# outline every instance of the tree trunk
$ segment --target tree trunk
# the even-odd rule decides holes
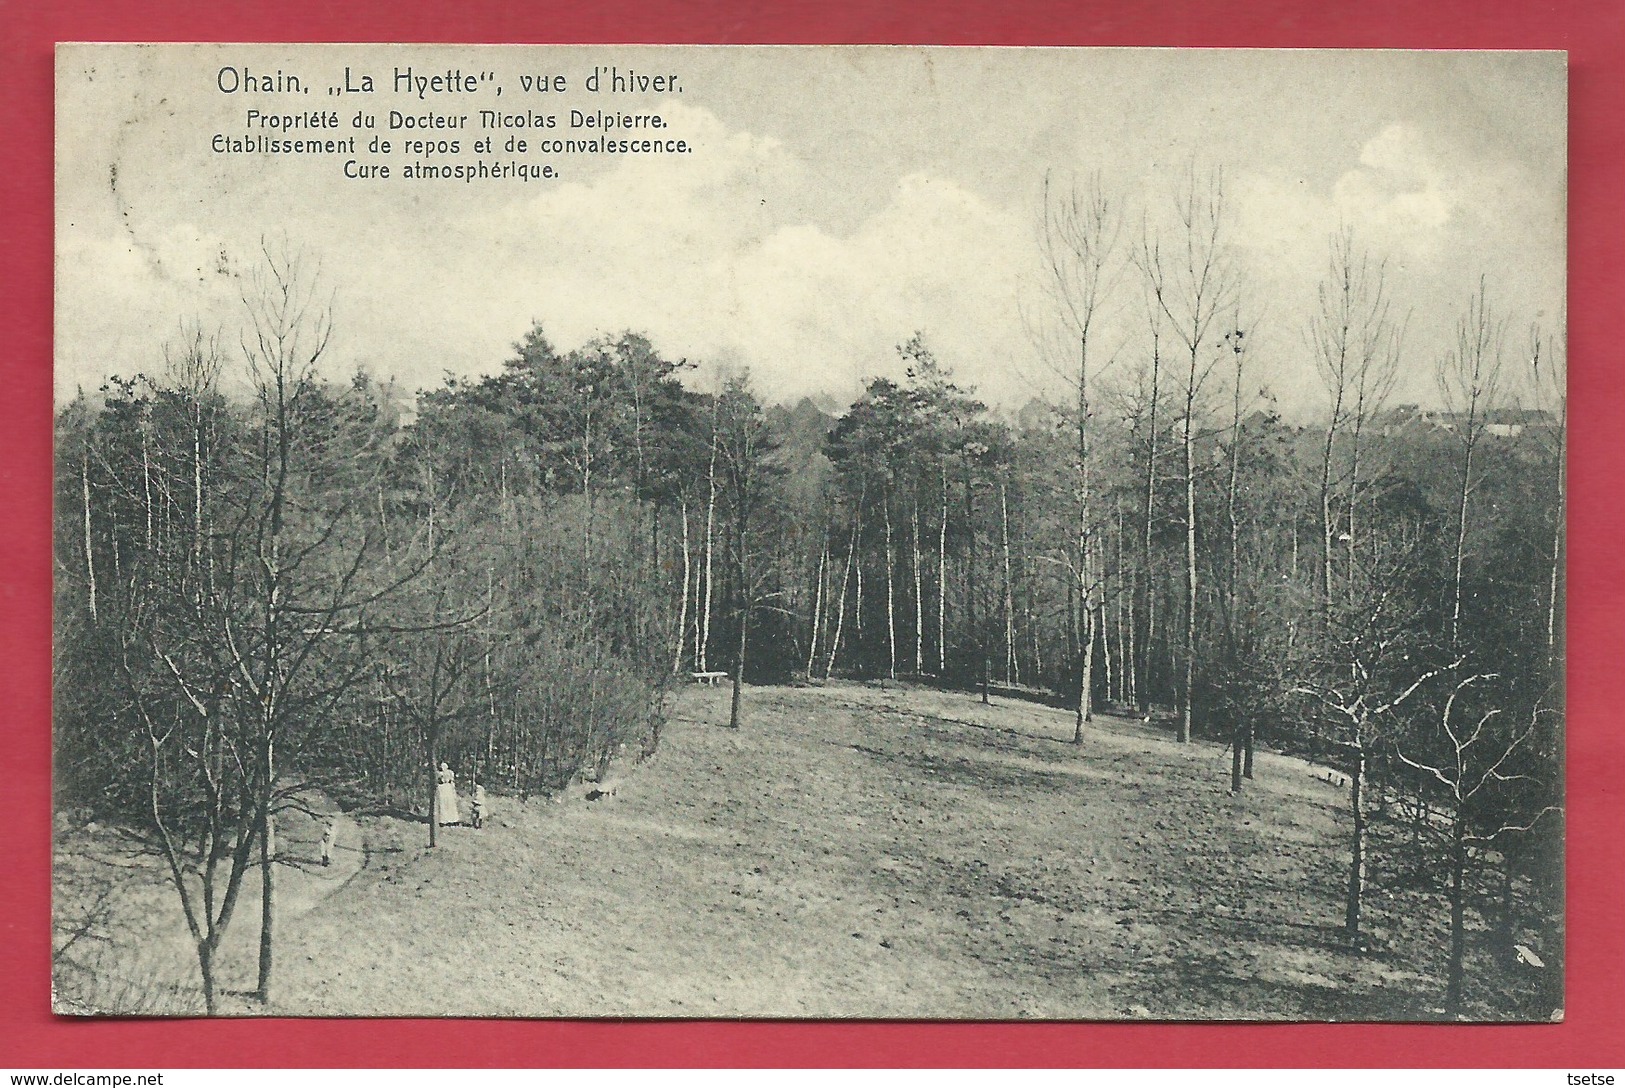
[[[203,496],[202,467],[203,429],[201,408],[194,399],[193,416],[194,420],[193,433],[193,562],[201,578],[204,535],[202,530],[203,516]],[[383,538],[387,542],[387,527]]]
[[[429,846],[435,849],[438,845],[439,816],[437,771],[438,767],[438,739],[433,729],[431,729],[428,742],[429,820]]]
[[[828,530],[827,523],[817,569],[815,593],[813,605],[812,628],[809,639],[806,672],[809,681],[813,678],[815,661],[823,611],[827,564],[829,552]]]
[[[1139,591],[1138,579],[1131,572],[1127,591],[1122,602],[1122,625],[1120,633],[1120,644],[1122,648],[1123,692],[1122,703],[1125,708],[1140,706],[1141,679],[1138,674],[1136,661],[1139,650],[1136,641],[1136,625],[1138,621],[1135,608],[1136,598]]]
[[[145,519],[145,547],[149,554],[153,551],[153,507],[151,481],[150,440],[147,428],[144,424],[140,429],[142,450],[144,511]]]
[[[1447,982],[1446,1010],[1451,1017],[1459,1016],[1463,1010],[1464,998],[1465,918],[1465,876],[1466,862],[1465,825],[1459,805],[1453,819],[1449,898],[1450,906],[1450,941]]]
[[[1329,631],[1332,595],[1332,548],[1335,530],[1332,520],[1331,503],[1331,467],[1337,428],[1341,420],[1342,387],[1341,378],[1335,390],[1331,420],[1328,425],[1322,452],[1319,494],[1321,513],[1322,563],[1320,594],[1320,617],[1323,634]]]
[[[740,729],[741,715],[742,676],[746,659],[747,631],[748,623],[742,615],[740,624],[731,693],[729,727],[733,729]]]
[[[1120,695],[1112,645],[1115,622],[1115,615],[1118,610],[1115,583],[1113,579],[1114,572],[1109,569],[1105,559],[1105,548],[1103,542],[1100,548],[1099,566],[1101,589],[1101,599],[1098,609],[1098,620],[1105,692],[1108,702]],[[1113,602],[1109,613],[1107,605],[1108,601]]]
[[[685,496],[681,500],[683,577],[673,670],[674,676],[680,673],[687,635],[689,589],[691,577],[691,566],[688,509]]]
[[[1001,538],[1003,557],[1005,640],[1005,683],[1016,683],[1016,645],[1014,595],[1012,571],[1007,492],[1005,481],[1000,481],[1001,521]]]
[[[590,582],[592,575],[594,517],[594,501],[592,487],[592,414],[589,406],[585,418],[582,477],[585,514],[583,541],[586,566],[586,575]]]
[[[261,838],[260,863],[262,883],[260,937],[259,942],[258,979],[256,995],[261,1004],[268,1004],[270,999],[273,961],[273,934],[274,918],[273,877],[275,858],[274,831],[274,817],[268,810],[263,817]]]
[[[1153,542],[1157,475],[1156,471],[1159,437],[1157,421],[1160,396],[1160,350],[1154,339],[1152,357],[1151,378],[1143,535],[1143,573],[1146,605],[1145,612],[1146,622],[1143,656],[1144,666],[1137,677],[1139,686],[1139,710],[1149,721],[1156,626],[1156,589],[1153,560]]]
[[[966,585],[965,604],[968,627],[967,648],[973,656],[970,660],[970,674],[973,684],[977,659],[983,656],[983,641],[981,627],[978,621],[975,578],[976,574],[976,534],[970,464],[967,458],[964,468],[964,510],[967,540],[964,553]],[[982,697],[986,699],[985,684]]]
[[[1244,354],[1237,339],[1234,351],[1236,362],[1234,380],[1230,459],[1226,500],[1226,511],[1229,534],[1229,546],[1226,593],[1226,600],[1231,630],[1240,630],[1240,621],[1237,611],[1239,568],[1239,524],[1236,507],[1238,482],[1241,430],[1241,390]]]
[[[1076,598],[1076,580],[1069,578],[1066,582],[1067,597],[1064,615],[1065,660],[1069,665],[1077,661],[1082,640],[1080,627],[1081,619]]]
[[[88,450],[82,462],[81,480],[82,484],[84,544],[87,570],[87,601],[89,613],[92,623],[98,622],[97,603],[97,591],[93,544],[90,488],[88,478],[88,466],[89,458]]]
[[[860,550],[856,563],[854,575],[854,622],[860,653],[863,648],[864,612],[863,608],[864,596],[864,570],[863,557]],[[866,491],[860,494],[860,508],[866,505]],[[858,542],[861,546],[861,534]]]
[[[890,517],[890,486],[883,493],[882,502],[885,536],[886,602],[888,653],[888,676],[894,680],[896,676],[897,646],[895,619],[894,550],[892,525]]]
[[[1087,323],[1080,339],[1077,412],[1078,502],[1077,538],[1080,605],[1083,611],[1080,653],[1080,686],[1075,727],[1074,743],[1081,743],[1084,723],[1092,719],[1092,693],[1097,622],[1096,607],[1097,586],[1092,563],[1092,536],[1091,513],[1092,488],[1088,421],[1090,417],[1087,380]]]
[[[1362,433],[1364,421],[1363,395],[1358,401],[1351,431],[1349,489],[1346,517],[1346,530],[1348,537],[1346,548],[1345,594],[1351,601],[1355,592],[1357,553],[1357,513],[1360,482]]]
[[[1193,351],[1190,393],[1187,399],[1183,441],[1185,474],[1187,607],[1184,649],[1184,678],[1181,693],[1181,716],[1179,736],[1180,743],[1190,743],[1192,736],[1192,711],[1198,590],[1194,447],[1194,408],[1196,356]]]
[[[861,502],[860,508],[854,512],[852,529],[848,552],[844,566],[841,590],[837,606],[837,619],[834,634],[830,641],[825,673],[826,680],[832,676],[842,638],[846,608],[847,592],[857,550],[861,520]]]
[[[941,463],[941,515],[939,524],[938,585],[938,610],[937,614],[938,628],[938,676],[946,675],[946,538],[949,508],[947,476],[947,460],[945,455]]]
[[[701,632],[698,650],[698,671],[708,671],[708,649],[712,610],[713,588],[714,522],[717,492],[716,463],[718,453],[714,419],[708,476],[708,498],[706,518],[704,571],[705,587],[703,608],[701,614]]]
[[[1345,933],[1351,945],[1358,947],[1360,940],[1360,921],[1365,872],[1366,829],[1363,796],[1363,784],[1365,764],[1365,754],[1362,744],[1356,743],[1352,748],[1352,761],[1350,771],[1350,810],[1352,821],[1351,854],[1345,908]]]
[[[217,1001],[214,974],[212,942],[208,937],[198,941],[197,948],[201,979],[207,1015],[214,1016],[217,1012]]]
[[[1137,706],[1138,698],[1135,654],[1136,650],[1134,631],[1136,622],[1135,601],[1138,590],[1138,581],[1126,559],[1126,526],[1121,495],[1116,499],[1118,588],[1117,621],[1119,652],[1119,704],[1125,708]]]
[[[1081,619],[1080,653],[1081,664],[1080,689],[1076,706],[1074,744],[1082,744],[1084,723],[1093,719],[1091,703],[1093,678],[1094,647],[1097,618],[1088,593],[1084,591],[1080,595]]]
[[[1556,452],[1556,500],[1553,523],[1550,577],[1547,622],[1547,650],[1555,671],[1557,661],[1556,648],[1556,635],[1559,600],[1559,583],[1562,565],[1566,508],[1566,400],[1559,422],[1558,442]]]
[[[742,679],[746,663],[748,622],[751,604],[749,577],[746,560],[745,530],[742,524],[740,531],[738,566],[740,580],[739,593],[740,597],[737,646],[731,696],[729,727],[737,730],[741,723],[741,703]]]
[[[693,575],[693,594],[691,628],[689,636],[692,649],[691,661],[695,670],[702,670],[699,655],[699,648],[702,640],[703,628],[703,614],[704,573],[702,567],[696,566]]]
[[[1474,443],[1470,435],[1465,444],[1459,504],[1458,529],[1455,548],[1450,631],[1450,647],[1452,651],[1458,649],[1460,627],[1465,549]],[[1474,424],[1469,420],[1469,429]]]
[[[911,564],[914,584],[915,628],[915,657],[914,670],[917,675],[924,673],[924,645],[923,578],[921,568],[920,527],[918,491],[917,483],[913,488],[913,498],[911,512]]]
[[[1230,791],[1232,795],[1239,795],[1242,791],[1242,772],[1244,741],[1242,735],[1243,730],[1241,724],[1237,722],[1230,745],[1231,751],[1231,786]]]

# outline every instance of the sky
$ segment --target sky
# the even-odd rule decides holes
[[[496,370],[535,321],[561,350],[628,329],[646,333],[663,354],[699,364],[685,379],[702,388],[743,367],[766,400],[848,402],[871,376],[902,376],[896,347],[919,330],[943,364],[998,408],[1065,393],[1047,343],[1057,314],[1044,286],[1038,241],[1044,180],[1097,179],[1122,227],[1095,344],[1099,380],[1125,376],[1149,351],[1140,280],[1127,259],[1144,232],[1167,231],[1175,184],[1186,169],[1224,175],[1226,248],[1240,275],[1237,320],[1251,331],[1253,375],[1288,416],[1311,417],[1325,399],[1305,339],[1333,233],[1346,228],[1379,261],[1406,337],[1395,401],[1432,401],[1434,362],[1453,345],[1455,323],[1481,282],[1507,329],[1508,360],[1519,362],[1531,322],[1553,331],[1564,321],[1567,66],[1559,53],[838,48],[259,46],[64,46],[58,49],[56,399],[94,391],[110,373],[155,372],[185,323],[200,323],[235,346],[262,240],[301,253],[332,298],[335,334],[325,366],[335,378],[362,368],[409,391]],[[481,108],[558,115],[557,130],[497,133],[497,158],[553,164],[560,177],[532,182],[407,180],[398,171],[418,155],[367,155],[367,140],[424,134],[387,131],[388,113],[470,115],[461,150],[468,162]],[[337,109],[341,127],[315,136],[360,134],[359,162],[391,164],[391,179],[346,179],[343,156],[220,155],[214,137],[247,135],[249,109],[277,115]],[[570,109],[658,114],[692,153],[654,156],[501,154],[506,136],[577,138],[595,131],[568,128]],[[583,75],[607,67],[677,76],[674,93],[589,94]],[[491,72],[475,92],[395,94],[391,74],[409,66],[415,74]],[[220,69],[299,75],[307,94],[222,91]],[[375,77],[373,94],[329,94],[346,70]],[[565,92],[525,93],[523,76],[565,76]],[[359,111],[377,116],[377,130],[353,128]]]

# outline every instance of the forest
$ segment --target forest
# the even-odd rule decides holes
[[[505,795],[544,795],[657,751],[676,686],[718,672],[732,685],[728,727],[750,730],[753,687],[877,679],[1066,706],[1078,727],[1109,711],[1163,727],[1169,744],[1218,743],[1229,748],[1228,792],[1247,792],[1259,746],[1310,758],[1346,787],[1345,941],[1359,950],[1372,868],[1437,889],[1448,912],[1447,1009],[1463,1009],[1471,941],[1491,941],[1511,956],[1526,925],[1562,933],[1565,360],[1563,330],[1498,298],[1493,269],[1460,305],[1449,347],[1425,358],[1406,340],[1411,303],[1394,292],[1384,259],[1348,230],[1330,236],[1315,305],[1265,318],[1228,231],[1222,175],[1190,169],[1148,215],[1088,180],[1046,180],[1033,236],[1042,282],[1030,305],[1059,396],[991,407],[933,350],[931,330],[901,330],[886,366],[850,405],[762,403],[747,371],[670,357],[642,333],[622,330],[561,351],[537,321],[491,370],[409,394],[372,370],[331,374],[336,279],[314,252],[269,242],[242,284],[242,332],[184,324],[102,389],[59,406],[55,426],[55,747],[57,808],[125,825],[169,871],[213,1011],[212,956],[238,913],[260,913],[259,998],[273,992],[275,822],[313,790],[423,814],[434,846],[434,768],[447,760]],[[1316,415],[1300,421],[1278,411],[1266,361],[1286,354],[1319,377]],[[1434,378],[1431,402],[1395,403],[1397,376],[1422,367]],[[240,902],[250,872],[261,902]]]

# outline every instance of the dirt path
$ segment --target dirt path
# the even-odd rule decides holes
[[[1314,779],[1307,764],[1266,753],[1247,795],[1229,797],[1224,753],[1209,745],[1179,746],[1137,722],[1102,717],[1074,747],[1067,713],[1017,702],[984,707],[969,695],[839,684],[821,688],[748,690],[745,728],[725,730],[727,692],[687,689],[656,758],[625,777],[616,795],[593,802],[493,799],[486,829],[451,828],[435,852],[424,848],[422,826],[379,817],[361,821],[372,860],[336,895],[282,926],[276,1014],[1061,1018],[1192,1017],[1344,1018],[1422,1014],[1428,956],[1413,948],[1357,957],[1338,946],[1342,791]],[[1377,948],[1389,938],[1380,905],[1371,909]]]
[[[131,854],[129,841],[115,829],[92,826],[74,835],[71,849],[59,849],[56,861],[59,909],[72,910],[67,893],[113,887],[116,909],[98,930],[106,938],[85,940],[75,950],[75,961],[90,966],[95,977],[73,972],[58,997],[57,1012],[72,1013],[112,1010],[162,1014],[191,1014],[202,1010],[196,953],[166,867],[154,854]],[[287,926],[342,890],[366,865],[365,836],[356,821],[341,812],[324,796],[314,791],[299,798],[304,810],[281,813],[276,822],[275,900],[276,926]],[[256,985],[260,934],[261,874],[256,864],[245,877],[233,919],[218,953],[217,981],[224,1013],[248,1013],[256,1010],[241,994]],[[337,822],[337,837],[329,866],[320,865],[320,844],[328,819]]]

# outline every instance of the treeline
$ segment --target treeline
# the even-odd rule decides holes
[[[1125,238],[1127,218],[1097,186],[1046,187],[1038,244],[1048,276],[1049,359],[1068,396],[1001,417],[956,384],[920,334],[898,348],[906,380],[875,379],[815,445],[809,405],[780,418],[785,454],[796,449],[791,521],[771,541],[774,652],[758,661],[761,676],[914,676],[964,688],[1035,687],[1066,696],[1076,712],[1076,740],[1099,703],[1166,720],[1180,742],[1204,733],[1231,746],[1230,790],[1243,791],[1258,738],[1332,764],[1350,788],[1345,935],[1360,948],[1372,820],[1407,823],[1406,836],[1383,835],[1383,865],[1437,881],[1449,909],[1447,1008],[1463,1009],[1468,927],[1493,920],[1489,955],[1511,956],[1525,921],[1560,955],[1563,693],[1564,364],[1561,333],[1512,323],[1483,281],[1458,313],[1452,344],[1428,359],[1407,348],[1404,302],[1393,297],[1382,262],[1346,232],[1332,238],[1314,310],[1264,327],[1227,238],[1222,178],[1185,175],[1169,215],[1143,217],[1138,239]],[[1261,355],[1319,374],[1324,395],[1317,423],[1290,426],[1275,412]],[[1401,367],[1432,370],[1438,407],[1391,403]],[[1534,895],[1533,917],[1520,916],[1518,887]]]
[[[270,999],[276,815],[305,805],[314,786],[350,801],[423,811],[435,844],[433,769],[443,760],[515,794],[551,790],[623,753],[635,759],[656,747],[671,679],[669,580],[659,565],[659,500],[671,456],[658,437],[687,432],[658,414],[693,408],[667,364],[636,336],[592,344],[562,357],[533,336],[498,377],[425,395],[409,420],[393,392],[364,376],[336,385],[320,376],[331,332],[326,290],[299,256],[270,251],[246,290],[241,359],[200,330],[178,338],[153,373],[111,382],[96,402],[82,397],[59,412],[56,426],[55,743],[57,804],[124,821],[167,866],[197,949],[206,1005],[216,1009],[213,961],[252,869],[261,874],[259,997]]]
[[[1338,768],[1350,792],[1345,936],[1359,948],[1373,819],[1382,821],[1382,865],[1439,888],[1450,912],[1446,1008],[1463,1009],[1469,926],[1493,923],[1484,954],[1510,958],[1527,922],[1560,959],[1563,693],[1564,365],[1562,331],[1516,324],[1495,305],[1487,278],[1462,305],[1449,346],[1425,358],[1406,345],[1407,309],[1389,287],[1384,263],[1345,232],[1333,236],[1314,308],[1263,324],[1228,236],[1222,177],[1188,171],[1165,214],[1141,213],[1139,231],[1098,185],[1046,186],[1038,233],[1048,289],[1037,324],[1066,397],[1002,417],[974,400],[918,335],[898,349],[906,380],[877,379],[829,429],[797,500],[796,528],[779,533],[777,597],[796,620],[779,645],[778,668],[815,677],[919,675],[959,687],[1036,687],[1065,695],[1076,712],[1075,740],[1100,702],[1167,722],[1180,742],[1202,733],[1230,744],[1232,793],[1252,777],[1258,738]],[[1266,391],[1274,375],[1260,357],[1319,375],[1323,398],[1316,423],[1289,426]],[[1391,403],[1401,367],[1431,370],[1437,407]]]
[[[314,783],[427,811],[441,759],[512,792],[544,791],[658,742],[669,684],[691,673],[726,672],[734,684],[730,725],[742,725],[742,682],[904,677],[985,693],[993,686],[1066,700],[1082,727],[1102,704],[1232,746],[1231,790],[1244,790],[1259,740],[1331,763],[1350,783],[1346,934],[1358,946],[1372,824],[1407,831],[1379,837],[1387,872],[1406,866],[1441,882],[1450,913],[1449,1008],[1463,1008],[1469,921],[1493,918],[1502,949],[1561,914],[1564,430],[1561,332],[1513,329],[1485,286],[1463,305],[1453,346],[1430,359],[1412,353],[1380,259],[1337,235],[1314,311],[1261,323],[1226,231],[1222,180],[1187,171],[1166,214],[1128,215],[1095,185],[1046,185],[1036,233],[1048,288],[1032,316],[1063,398],[1010,413],[990,410],[918,333],[897,348],[899,380],[875,378],[845,411],[761,405],[744,373],[718,378],[628,332],[561,353],[535,325],[496,373],[404,397],[362,375],[340,386],[319,377],[330,329],[321,290],[298,260],[271,252],[244,295],[248,330],[240,363],[200,332],[171,347],[163,367],[65,407],[57,418],[57,748],[59,796],[146,827],[174,873],[205,973],[249,867],[260,865],[270,918],[269,826]],[[1325,395],[1317,423],[1290,425],[1274,411],[1265,359],[1318,372]],[[1435,371],[1438,409],[1390,403],[1401,366]],[[265,926],[259,993],[270,994],[270,925]]]

